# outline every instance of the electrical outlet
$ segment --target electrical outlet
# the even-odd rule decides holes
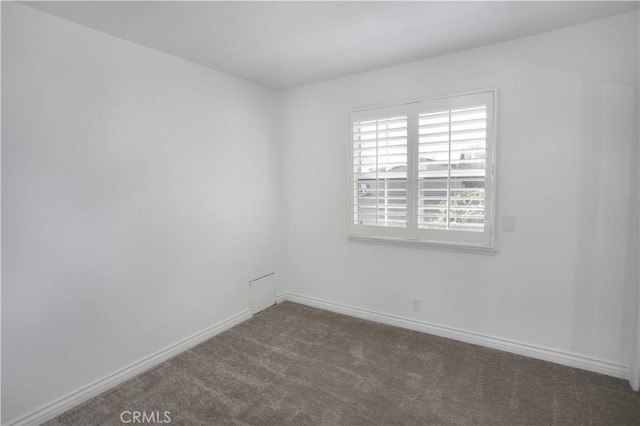
[[[411,307],[412,311],[416,312],[420,312],[421,310],[421,299],[416,297],[412,297],[411,300]]]

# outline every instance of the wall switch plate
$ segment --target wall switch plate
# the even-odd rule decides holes
[[[511,215],[506,215],[504,216],[503,217],[503,230],[506,231],[515,231],[515,216]]]

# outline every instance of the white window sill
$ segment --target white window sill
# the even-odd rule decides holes
[[[347,235],[348,239],[353,242],[374,244],[409,247],[440,250],[458,252],[479,254],[488,255],[495,255],[497,251],[496,247],[492,247],[455,243],[446,243],[412,240],[397,238],[354,235]]]

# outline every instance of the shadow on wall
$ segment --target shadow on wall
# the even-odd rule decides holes
[[[631,154],[629,159],[630,169],[629,203],[625,265],[623,302],[624,300],[623,312],[628,314],[623,315],[620,339],[620,354],[629,354],[621,360],[622,364],[631,366],[630,381],[633,388],[637,391],[640,384],[640,271],[638,262],[640,255],[640,226],[640,204],[640,168],[639,159],[640,155],[639,128],[637,120],[632,126],[633,141]],[[639,100],[636,95],[633,111],[633,117],[639,117]]]
[[[578,211],[577,226],[576,252],[581,254],[575,260],[575,272],[572,335],[574,339],[571,346],[575,353],[597,353],[599,348],[612,348],[606,352],[620,354],[618,359],[610,357],[599,357],[603,361],[630,366],[638,337],[637,329],[638,293],[638,214],[637,89],[617,83],[601,81],[584,77],[582,89],[583,101],[582,116],[583,132],[580,150],[579,205],[583,207]],[[620,336],[606,334],[606,329],[620,329]]]

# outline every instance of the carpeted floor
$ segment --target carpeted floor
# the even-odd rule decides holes
[[[51,421],[46,425],[119,425],[122,411],[158,412],[161,418],[168,410],[171,425],[552,425],[640,425],[640,393],[634,393],[626,381],[447,339],[370,322],[291,303],[285,302],[224,333],[85,403]]]

